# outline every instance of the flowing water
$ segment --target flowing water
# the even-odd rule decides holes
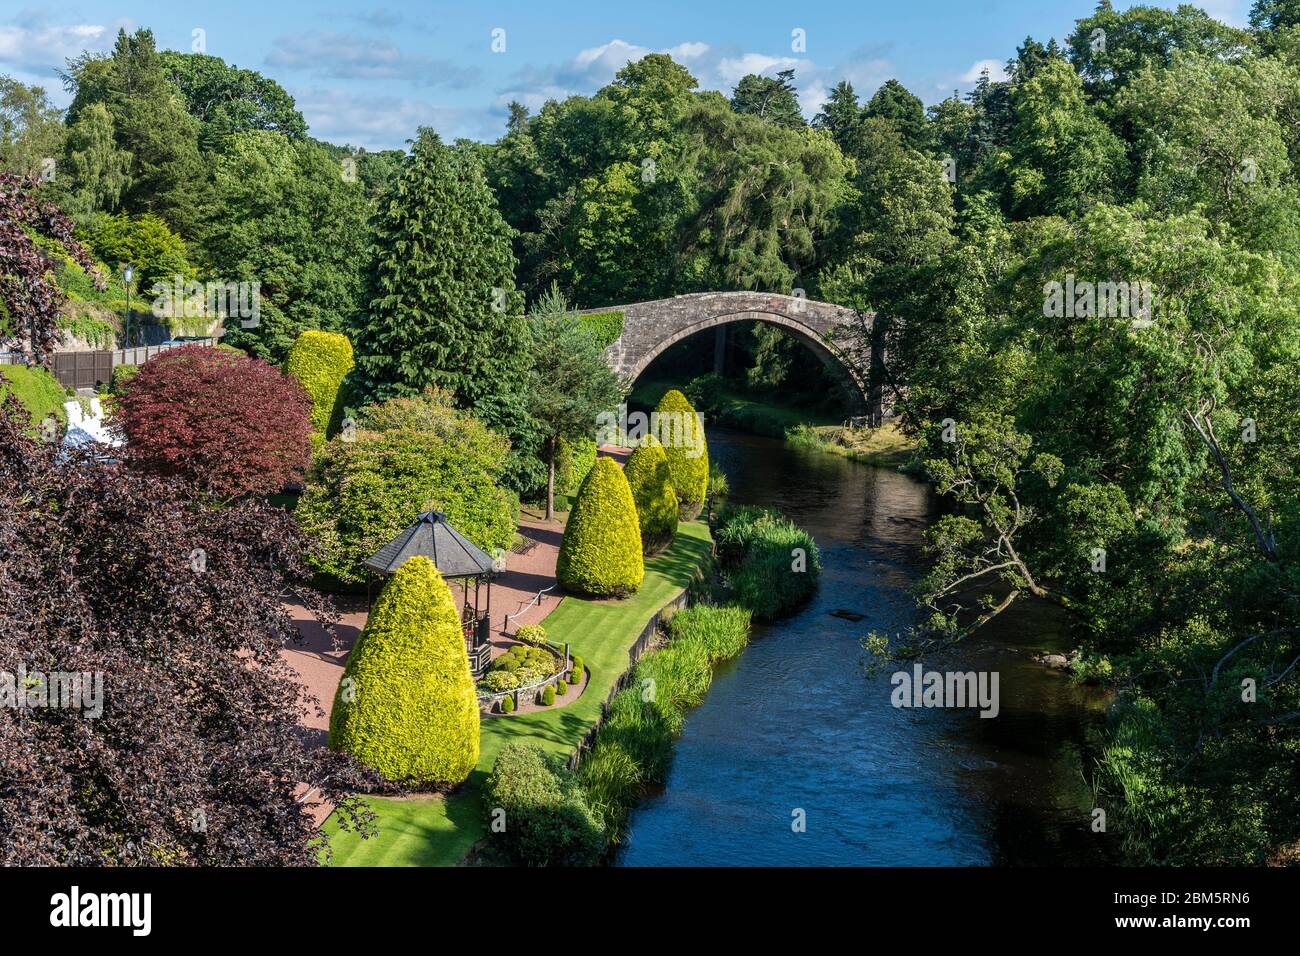
[[[788,449],[779,441],[730,433],[710,434],[710,451],[730,476],[732,502],[773,505],[815,535],[824,566],[817,595],[795,616],[754,629],[751,644],[739,658],[720,667],[704,704],[689,715],[667,784],[634,812],[619,865],[1013,865],[1105,863],[1111,851],[1106,838],[1092,832],[1089,743],[1102,719],[1103,699],[1034,661],[1032,654],[1068,647],[1055,608],[1027,605],[1011,609],[971,642],[924,666],[940,671],[997,671],[1001,712],[983,719],[975,709],[895,709],[889,673],[866,676],[859,639],[871,631],[897,633],[914,620],[915,608],[906,590],[923,573],[922,535],[937,507],[925,485],[890,470],[868,467],[832,455]],[[839,608],[864,616],[857,623],[830,615]]]

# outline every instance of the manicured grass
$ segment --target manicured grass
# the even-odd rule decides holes
[[[601,705],[629,663],[627,653],[653,614],[686,588],[698,568],[706,561],[712,547],[707,525],[698,521],[680,523],[674,543],[662,554],[646,560],[646,577],[637,594],[623,601],[589,601],[567,596],[544,621],[549,639],[569,643],[571,652],[582,656],[592,678],[581,698],[567,707],[514,717],[485,718],[482,723],[479,763],[464,787],[452,797],[415,800],[373,799],[369,802],[378,816],[379,834],[367,840],[339,830],[332,819],[323,826],[334,852],[333,866],[403,866],[456,865],[484,833],[479,791],[505,742],[529,743],[551,751],[569,754],[599,717]]]

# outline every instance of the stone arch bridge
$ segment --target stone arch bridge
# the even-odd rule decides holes
[[[847,333],[856,328],[871,332],[876,315],[795,296],[754,292],[712,292],[681,295],[671,298],[582,311],[587,314],[622,312],[624,317],[621,336],[605,350],[606,359],[612,369],[633,383],[664,350],[690,336],[735,322],[757,321],[779,326],[807,345],[824,364],[840,372],[856,402],[864,407],[873,424],[879,424],[885,412],[882,383],[883,353],[879,347],[872,347],[869,376],[862,376],[859,362],[851,361],[842,346]],[[721,337],[717,339],[715,358],[720,360]]]

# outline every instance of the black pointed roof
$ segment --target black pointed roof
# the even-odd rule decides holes
[[[411,557],[421,555],[430,558],[444,578],[459,578],[491,573],[494,569],[493,559],[448,524],[446,515],[440,512],[430,511],[420,514],[416,523],[405,529],[364,563],[366,567],[384,574],[393,574]]]

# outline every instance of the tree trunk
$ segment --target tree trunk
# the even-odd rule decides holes
[[[554,492],[556,443],[554,438],[549,438],[547,442],[548,473],[545,520],[549,522],[554,520]]]

